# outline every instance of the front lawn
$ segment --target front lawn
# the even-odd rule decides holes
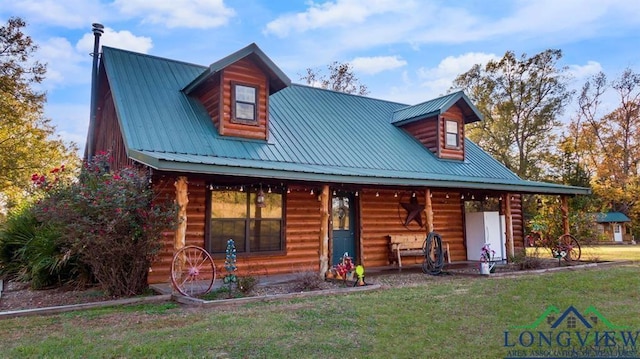
[[[573,305],[581,313],[592,305],[611,323],[640,330],[640,287],[639,264],[619,266],[604,266],[586,270],[574,270],[509,278],[488,278],[457,276],[442,276],[416,286],[337,296],[317,297],[279,302],[259,303],[237,307],[202,309],[157,305],[85,311],[45,317],[17,318],[0,322],[0,357],[120,357],[297,358],[456,358],[471,357],[504,358],[512,347],[505,348],[505,331],[512,331],[513,327],[531,324],[552,305],[563,311]],[[511,346],[515,334],[506,343]]]

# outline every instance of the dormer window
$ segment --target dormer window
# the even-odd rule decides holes
[[[232,90],[233,98],[233,107],[234,111],[233,115],[233,119],[240,122],[244,122],[257,123],[257,111],[256,113],[257,105],[258,91],[257,87],[249,86],[247,85],[233,84],[233,92]]]
[[[445,129],[446,129],[445,140],[445,147],[451,147],[455,148],[459,147],[459,139],[458,122],[456,121],[446,120]]]

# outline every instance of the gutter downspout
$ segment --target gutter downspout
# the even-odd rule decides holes
[[[85,148],[85,160],[89,162],[91,161],[94,154],[94,133],[96,121],[98,86],[98,63],[100,55],[99,51],[100,37],[104,31],[104,25],[97,23],[92,23],[92,29],[94,36],[94,49],[91,55],[93,58],[92,71],[90,107],[90,119],[87,138],[87,142]]]

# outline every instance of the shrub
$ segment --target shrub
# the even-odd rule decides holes
[[[245,295],[249,294],[255,288],[258,283],[258,281],[255,277],[249,276],[246,276],[242,277],[238,277],[237,280],[237,285],[239,290]]]
[[[142,171],[129,167],[113,172],[109,171],[108,154],[95,155],[93,162],[85,164],[77,183],[51,190],[35,207],[36,216],[39,221],[62,229],[60,233],[61,245],[69,249],[71,253],[90,268],[92,274],[105,291],[113,296],[129,296],[141,294],[147,287],[148,269],[160,249],[162,232],[175,227],[177,218],[175,205],[156,203],[150,185],[149,177]]]
[[[296,272],[294,280],[295,285],[295,289],[299,291],[309,291],[321,289],[325,282],[320,276],[317,272],[309,270],[305,271]]]
[[[38,289],[53,285],[60,285],[75,281],[81,274],[86,272],[71,254],[69,248],[62,247],[60,228],[53,225],[39,222],[33,214],[31,207],[26,207],[16,211],[9,216],[5,228],[0,234],[0,276],[30,282],[31,288]]]
[[[530,254],[527,254],[526,250],[516,253],[512,259],[512,262],[517,265],[519,270],[523,270],[540,269],[543,267],[544,261],[540,256],[539,252],[537,247],[534,252]]]

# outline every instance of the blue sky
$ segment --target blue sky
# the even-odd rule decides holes
[[[0,0],[0,19],[4,25],[9,17],[20,16],[29,23],[26,31],[40,47],[35,58],[48,64],[47,81],[41,86],[49,98],[44,112],[53,122],[60,136],[84,148],[89,116],[90,72],[93,37],[90,24],[100,21],[106,28],[101,40],[105,45],[198,64],[207,65],[253,42],[257,44],[294,82],[299,82],[307,67],[326,70],[326,65],[334,61],[353,63],[359,81],[369,87],[370,96],[412,104],[430,99],[446,92],[455,76],[466,71],[474,64],[501,57],[507,51],[532,55],[549,48],[561,49],[564,54],[561,65],[568,67],[573,77],[571,86],[578,90],[587,77],[603,70],[612,79],[628,67],[640,72],[640,1],[632,0],[467,0],[448,1],[348,0],[313,1],[235,0]],[[566,118],[576,111],[573,105],[566,109]]]

